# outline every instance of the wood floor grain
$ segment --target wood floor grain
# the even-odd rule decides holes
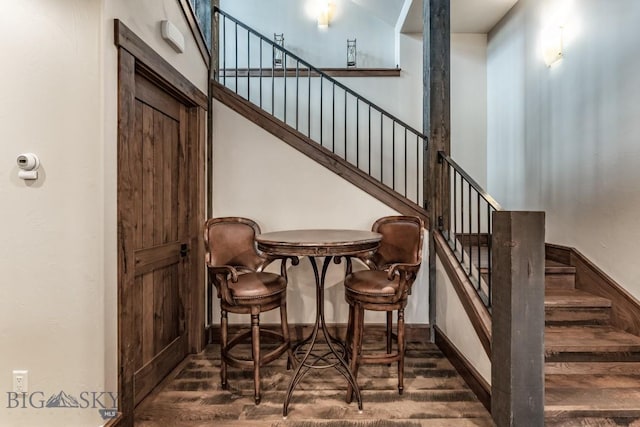
[[[449,362],[433,344],[408,342],[405,370],[405,392],[401,397],[397,392],[397,370],[395,365],[366,365],[361,368],[358,379],[362,391],[364,410],[360,415],[356,403],[345,404],[346,381],[333,369],[309,372],[295,391],[289,407],[289,415],[285,421],[282,417],[282,404],[292,371],[286,371],[286,362],[283,358],[262,369],[262,403],[257,407],[253,402],[252,372],[229,368],[229,390],[221,390],[219,375],[219,346],[211,345],[201,354],[188,357],[135,411],[135,427],[202,427],[206,426],[253,427],[346,427],[493,426],[490,416]],[[367,342],[366,349],[373,350],[379,346],[380,342]]]

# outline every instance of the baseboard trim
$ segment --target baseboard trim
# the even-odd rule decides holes
[[[427,324],[405,324],[405,336],[407,342],[425,342],[429,341],[430,333],[430,326]],[[299,341],[309,336],[313,328],[313,324],[289,324],[290,338],[295,341]],[[369,336],[373,335],[382,339],[385,335],[386,328],[385,324],[365,324],[365,331]],[[339,323],[337,324],[327,324],[328,329],[331,334],[338,337],[345,337],[347,327],[346,323]],[[209,343],[216,344],[220,344],[220,325],[215,324],[208,327],[208,331]],[[241,332],[249,329],[249,324],[230,324],[228,333],[232,336]],[[263,324],[260,328],[276,331],[280,330],[279,324]]]
[[[462,377],[486,409],[491,413],[491,388],[488,383],[468,360],[446,336],[438,326],[433,326],[435,338],[435,343],[438,347],[449,360],[456,370]]]

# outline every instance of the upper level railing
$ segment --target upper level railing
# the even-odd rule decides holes
[[[421,207],[425,206],[425,170],[424,165],[427,140],[426,136],[403,121],[349,88],[285,48],[219,9],[213,8],[218,15],[218,59],[216,77],[218,82],[288,125],[305,136],[358,168],[373,178]]]
[[[493,212],[502,210],[500,204],[490,195],[450,157],[439,151],[437,160],[443,165],[442,172],[444,176],[441,182],[448,187],[449,191],[444,191],[445,197],[448,193],[449,200],[442,204],[449,211],[438,219],[438,227],[442,231],[468,277],[475,286],[476,290],[487,307],[491,307],[492,283],[491,265],[492,247],[492,234],[493,230],[492,217]]]

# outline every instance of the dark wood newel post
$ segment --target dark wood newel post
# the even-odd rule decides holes
[[[423,0],[423,107],[424,111],[423,122],[423,133],[428,136],[428,151],[424,153],[424,198],[429,217],[429,228],[431,232],[449,223],[449,181],[443,179],[443,165],[438,162],[438,152],[442,150],[445,154],[450,155],[450,0]],[[435,249],[433,237],[430,235],[429,244],[429,323],[435,326],[435,304],[436,300],[435,287]]]
[[[544,314],[545,213],[539,212],[495,211],[493,215],[492,254],[492,352],[491,356],[492,374],[492,416],[497,426],[521,426],[540,427],[544,425]]]

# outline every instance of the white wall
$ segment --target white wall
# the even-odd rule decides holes
[[[562,2],[522,0],[490,35],[488,43],[488,183],[490,192],[508,208],[547,211],[547,241],[576,247],[633,294],[640,298],[640,273],[637,267],[635,244],[640,238],[640,223],[636,220],[640,207],[640,146],[637,141],[640,130],[640,44],[636,42],[640,37],[640,3],[634,0]],[[543,63],[539,42],[542,30],[553,22],[558,15],[565,27],[564,58],[549,69]]]
[[[97,410],[25,409],[7,409],[7,392],[12,390],[12,369],[29,369],[30,392],[43,391],[45,399],[61,390],[76,396],[82,391],[104,390],[105,339],[104,334],[104,238],[102,229],[104,196],[103,179],[101,73],[99,65],[101,54],[101,1],[29,0],[4,4],[0,20],[0,50],[3,56],[0,111],[0,127],[3,131],[3,140],[0,144],[0,198],[2,202],[0,260],[2,296],[0,301],[0,388],[3,398],[0,408],[0,424],[4,426],[88,426],[102,424]],[[41,159],[38,181],[29,183],[17,178],[16,155],[31,151]]]
[[[388,215],[397,215],[395,211],[375,199],[223,105],[218,102],[214,103],[214,216],[244,216],[256,220],[264,232],[287,229],[308,228],[343,228],[368,229],[377,218]],[[314,322],[315,302],[315,289],[313,283],[313,275],[309,262],[304,258],[300,265],[291,269],[288,302],[289,322],[294,323],[310,323]],[[343,266],[332,265],[328,271],[326,298],[326,320],[331,323],[347,323],[348,306],[344,300],[344,288],[338,284],[343,280]],[[410,323],[428,323],[428,292],[426,263],[416,283],[406,311],[406,321]],[[277,313],[270,313],[264,316],[264,322],[278,322]],[[379,315],[367,314],[369,320],[384,322],[384,315]],[[214,322],[219,322],[219,307],[214,308]],[[230,321],[246,323],[246,318],[234,317]]]
[[[440,259],[436,256],[436,324],[459,351],[488,383],[491,384],[491,362],[485,351],[461,302],[452,284]]]
[[[329,27],[324,29],[318,28],[316,18],[313,12],[315,0],[271,0],[267,2],[263,0],[220,0],[220,8],[272,40],[274,33],[284,33],[286,48],[317,67],[346,67],[346,40],[357,38],[357,63],[359,67],[395,67],[394,32],[394,25],[386,22],[369,11],[350,0],[334,0],[335,12]],[[227,45],[231,52],[234,48],[231,33],[227,33]],[[228,21],[227,31],[232,31],[233,25]]]
[[[465,169],[481,186],[486,187],[487,143],[487,89],[486,56],[487,38],[486,34],[459,33],[451,33],[451,154],[453,159]]]
[[[206,69],[177,3],[172,0],[118,1],[26,0],[6,5],[0,18],[3,56],[2,102],[0,106],[0,125],[4,133],[4,142],[0,146],[0,199],[3,205],[0,227],[0,269],[2,276],[0,307],[0,388],[5,399],[12,387],[11,374],[12,369],[29,369],[29,392],[44,392],[44,399],[62,390],[78,398],[82,391],[117,391],[116,348],[117,327],[116,320],[116,208],[117,58],[113,38],[113,18],[119,18],[198,86],[206,92]],[[96,409],[9,409],[5,402],[0,407],[0,426],[96,426],[104,423]],[[187,52],[179,57],[159,37],[158,21],[169,18],[183,31],[187,44]],[[33,184],[17,179],[16,155],[30,150],[41,156],[40,178]],[[40,395],[35,395],[34,403],[38,405]]]

